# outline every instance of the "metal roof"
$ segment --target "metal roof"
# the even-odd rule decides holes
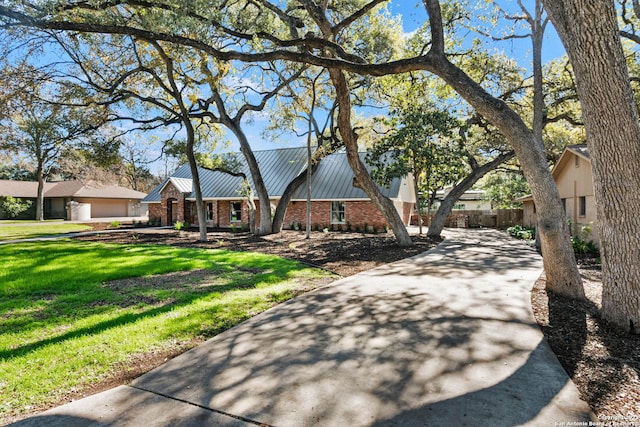
[[[346,153],[335,153],[328,156],[321,161],[317,170],[313,175],[311,182],[311,198],[317,200],[335,200],[358,199],[369,199],[368,195],[361,189],[353,185],[355,176],[348,162]],[[402,179],[397,178],[390,183],[389,187],[377,186],[385,196],[390,198],[394,198],[398,197]],[[306,199],[306,187],[302,186],[293,197],[293,200],[302,200]],[[364,160],[366,153],[359,153],[360,158],[369,172],[371,169]]]
[[[353,186],[354,175],[347,160],[346,153],[335,153],[322,159],[312,178],[312,198],[318,200],[368,199],[366,193],[359,188]],[[266,187],[270,197],[275,198],[281,197],[289,183],[297,176],[305,170],[307,162],[307,147],[292,148],[258,151],[254,152],[257,161]],[[214,171],[203,168],[198,168],[202,191],[204,199],[228,199],[239,198],[242,184],[242,178],[218,171]],[[143,201],[152,203],[161,201],[161,190],[171,180],[177,178],[191,179],[191,173],[188,165],[181,165],[172,175],[149,194]],[[394,179],[388,188],[379,187],[385,196],[392,198],[398,198],[402,179]],[[293,200],[301,200],[306,199],[306,187],[302,186],[293,196]],[[253,182],[249,169],[243,156],[239,156],[242,166],[242,172]],[[364,161],[365,153],[360,153],[360,157]],[[196,198],[193,192],[188,198]],[[369,166],[365,164],[369,171]]]
[[[179,192],[184,193],[189,193],[193,192],[193,180],[190,178],[185,178],[171,177],[169,180],[176,188]]]

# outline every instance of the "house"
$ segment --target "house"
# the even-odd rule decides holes
[[[360,228],[366,225],[382,229],[386,224],[385,218],[362,189],[354,185],[354,175],[348,163],[346,153],[334,153],[322,159],[311,180],[311,224],[318,228],[356,226]],[[222,172],[199,168],[199,173],[208,227],[225,228],[236,227],[245,228],[249,225],[248,206],[242,194],[242,178]],[[167,178],[142,201],[149,204],[149,218],[160,218],[162,225],[183,221],[193,224],[198,221],[191,173],[188,165],[183,165]],[[306,147],[258,151],[254,152],[270,197],[273,210],[290,182],[307,168],[307,152]],[[413,183],[410,177],[395,180],[387,187],[379,187],[383,194],[391,199],[404,222],[408,225],[414,202]],[[294,194],[288,206],[284,222],[284,228],[306,224],[306,185],[302,185]],[[252,178],[243,158],[241,162],[247,177]],[[256,201],[257,210],[261,208]],[[366,153],[361,153],[363,160]]]
[[[453,210],[475,210],[488,211],[492,209],[491,202],[486,196],[486,192],[483,190],[466,190],[453,207]],[[437,210],[441,203],[453,188],[453,186],[450,186],[436,192],[435,200],[432,206],[432,210]]]
[[[147,215],[146,207],[140,202],[147,194],[141,192],[113,185],[105,185],[90,181],[86,182],[78,181],[61,181],[57,182],[45,182],[43,191],[44,201],[44,219],[63,218],[71,220],[86,220],[94,218],[125,217],[138,217]],[[20,216],[26,218],[35,218],[35,200],[37,196],[38,183],[33,181],[22,181],[0,180],[0,196],[10,196],[26,200],[34,201],[30,209]]]
[[[566,147],[552,171],[553,178],[558,188],[572,235],[580,236],[584,239],[594,241],[597,245],[599,241],[595,225],[596,221],[596,208],[590,157],[586,144],[579,144]],[[527,196],[518,200],[523,201],[524,225],[533,227],[536,223],[535,207],[532,196]],[[590,233],[583,233],[585,225],[591,228]]]

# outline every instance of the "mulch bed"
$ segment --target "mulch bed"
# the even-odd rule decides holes
[[[175,246],[224,249],[266,253],[300,261],[313,266],[324,268],[345,277],[388,263],[416,255],[436,246],[442,239],[432,239],[425,236],[413,236],[414,246],[406,248],[398,246],[392,233],[370,234],[339,232],[312,232],[310,239],[306,239],[306,232],[285,230],[278,234],[263,236],[255,236],[245,232],[233,233],[226,231],[208,232],[208,242],[199,242],[199,233],[193,230],[183,231],[150,229],[140,228],[121,232],[79,237],[78,240],[85,240],[124,244],[163,244]]]
[[[602,287],[601,266],[591,258],[579,260],[579,265],[587,301],[579,301],[559,296],[545,291],[546,281],[544,275],[536,282],[532,292],[532,306],[536,319],[542,330],[546,339],[562,365],[579,390],[581,398],[589,404],[602,426],[640,426],[640,336],[623,333],[610,325],[600,317]]]

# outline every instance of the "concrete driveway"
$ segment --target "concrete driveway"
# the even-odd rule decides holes
[[[24,426],[146,425],[150,426],[249,425],[306,426],[538,426],[591,420],[591,413],[544,340],[530,309],[530,289],[542,270],[541,258],[534,250],[496,230],[446,230],[446,242],[425,254],[346,278],[267,311],[185,353],[126,385],[51,410],[15,425]]]

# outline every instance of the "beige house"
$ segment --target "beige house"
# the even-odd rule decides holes
[[[467,190],[458,200],[453,207],[453,210],[471,210],[488,211],[492,210],[491,201],[486,196],[486,192],[483,190]],[[437,210],[441,203],[453,188],[453,186],[449,186],[436,192],[436,200],[432,206],[432,210]]]
[[[596,227],[596,212],[590,156],[586,144],[567,146],[553,169],[552,174],[557,185],[570,227],[572,235],[576,235],[588,240],[593,240],[596,246],[599,242]],[[524,217],[524,226],[535,226],[536,220],[535,208],[532,196],[527,196],[520,199],[523,203]],[[586,236],[584,232],[584,227],[591,227],[591,232]]]
[[[79,181],[60,181],[58,182],[45,182],[44,189],[44,215],[45,219],[59,218],[73,220],[86,220],[96,218],[125,217],[143,217],[147,215],[147,206],[140,202],[147,194],[115,185],[105,185],[96,183],[92,181],[85,182]],[[31,209],[23,214],[22,218],[35,218],[35,201],[37,194],[38,183],[33,181],[22,181],[0,180],[0,196],[10,196],[33,201]]]

